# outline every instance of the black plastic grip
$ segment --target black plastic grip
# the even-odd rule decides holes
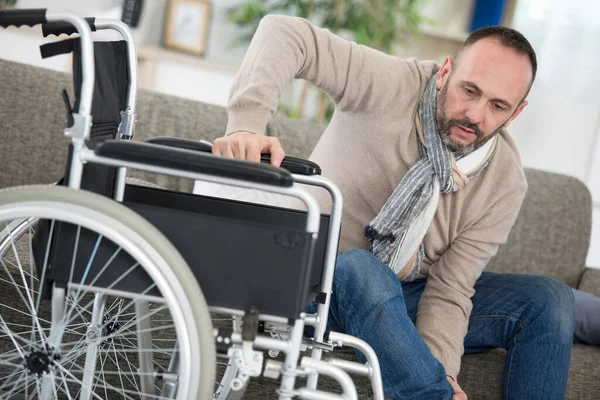
[[[212,152],[212,145],[206,142],[174,137],[161,136],[146,139],[145,142],[167,146],[180,148],[197,151],[208,152]],[[321,174],[321,170],[318,164],[311,161],[293,157],[286,156],[281,163],[281,168],[285,169],[294,174],[305,175],[309,176]],[[270,164],[270,154],[263,154],[261,157],[261,163]]]
[[[46,9],[16,9],[12,10],[8,10],[0,11],[0,26],[5,28],[12,25],[18,27],[25,25],[32,26],[39,24],[43,24],[47,23],[46,16]]]
[[[246,310],[243,321],[242,328],[242,340],[251,342],[255,340],[258,333],[259,319],[259,313],[256,308],[251,306]]]
[[[44,37],[51,35],[59,36],[61,34],[65,34],[70,35],[78,32],[76,29],[71,23],[65,22],[52,22],[50,23],[45,23],[42,27],[42,32]],[[88,24],[91,30],[92,31],[96,31],[95,22],[95,18],[91,17],[92,18],[85,18],[85,20]]]
[[[304,175],[308,176],[317,175],[321,175],[321,170],[319,165],[311,161],[290,156],[286,156],[281,163],[281,167],[289,171],[294,174]],[[266,164],[270,164],[271,154],[261,154],[261,162]]]
[[[293,186],[293,179],[290,173],[283,169],[268,165],[232,159],[194,151],[154,144],[121,140],[108,140],[95,147],[95,153],[100,156],[116,160],[127,161],[150,165],[199,173],[227,178],[243,180],[274,186],[289,187]]]

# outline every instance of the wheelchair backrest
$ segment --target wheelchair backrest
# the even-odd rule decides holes
[[[95,85],[93,93],[92,112],[92,126],[87,146],[93,150],[99,143],[116,137],[118,127],[121,120],[121,112],[125,109],[129,82],[127,54],[127,43],[122,40],[112,42],[94,42],[95,72]],[[61,41],[41,45],[41,53],[44,58],[62,54],[73,53],[73,84],[75,97],[73,107],[65,89],[63,93],[67,116],[66,127],[72,125],[72,114],[78,112],[82,80],[81,47],[79,39],[69,39]],[[116,168],[94,164],[88,164],[84,166],[81,188],[90,191],[112,197],[115,183]],[[72,145],[69,145],[68,161],[63,182],[68,182],[72,153]]]

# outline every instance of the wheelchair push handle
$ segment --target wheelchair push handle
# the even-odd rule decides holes
[[[73,24],[65,22],[52,22],[48,23],[44,23],[42,26],[42,32],[44,37],[52,35],[60,36],[58,35],[63,34],[71,35],[75,33],[78,33],[77,30]],[[85,20],[88,24],[91,31],[96,31],[95,18],[85,18]]]
[[[14,10],[8,10],[0,11],[0,26],[5,28],[11,26],[20,27],[24,25],[27,25],[32,27],[38,24],[43,24],[47,23],[46,14],[46,9],[16,9]]]

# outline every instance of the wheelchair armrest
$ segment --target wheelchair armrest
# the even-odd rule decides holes
[[[145,142],[168,146],[182,148],[196,151],[207,152],[212,152],[212,144],[205,141],[199,141],[174,137],[161,136],[146,139]],[[306,160],[294,157],[287,156],[282,160],[281,168],[285,169],[294,174],[305,175],[321,175],[321,168],[316,163]],[[261,157],[261,163],[270,164],[270,154],[263,154]]]
[[[108,140],[96,146],[94,151],[97,156],[118,160],[133,162],[167,168],[182,170],[227,178],[242,180],[263,184],[284,187],[291,187],[294,180],[288,171],[274,166],[227,158],[185,149],[150,143],[146,143],[121,140]]]
[[[145,142],[150,143],[167,146],[186,149],[190,150],[199,151],[210,153],[212,150],[212,144],[206,141],[200,141],[194,140],[175,137],[163,136],[158,136],[145,139]]]

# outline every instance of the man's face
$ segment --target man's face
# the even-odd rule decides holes
[[[459,59],[453,64],[451,59],[447,58],[439,72],[436,84],[438,89],[437,116],[438,129],[443,140],[450,150],[460,155],[468,153],[480,147],[502,128],[508,126],[528,102],[522,100],[528,90],[532,77],[532,69],[528,57],[501,45],[496,39],[486,38],[476,42],[462,52]]]

